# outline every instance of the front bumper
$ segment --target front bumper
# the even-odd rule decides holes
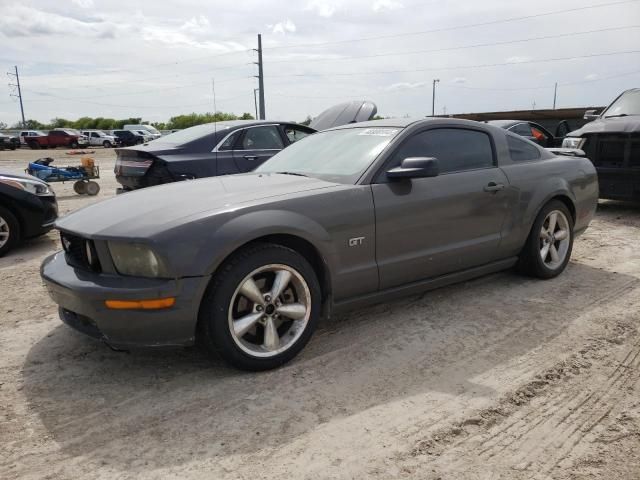
[[[175,280],[138,278],[95,273],[68,266],[62,251],[45,259],[41,267],[41,275],[51,298],[59,305],[61,319],[71,327],[91,337],[100,339],[115,348],[170,346],[190,345],[194,343],[198,313],[201,299],[208,283],[208,277],[194,277]],[[104,304],[106,299],[127,300],[141,300],[167,297],[176,297],[176,304],[171,308],[155,310],[110,310]]]

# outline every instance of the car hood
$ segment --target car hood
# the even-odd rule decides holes
[[[600,118],[584,125],[583,127],[568,134],[568,136],[575,137],[579,137],[584,135],[602,133],[640,133],[640,116],[630,116],[626,117]]]
[[[89,238],[100,239],[124,238],[130,240],[144,240],[165,230],[193,220],[220,214],[231,214],[245,206],[262,202],[267,203],[272,199],[320,189],[335,188],[337,184],[313,178],[281,174],[250,173],[246,174],[216,177],[180,182],[133,191],[84,208],[59,219],[56,223],[57,228]]]
[[[34,176],[28,175],[9,173],[1,171],[0,172],[0,176],[12,178],[25,180],[36,181],[44,184],[45,182],[42,180]]]

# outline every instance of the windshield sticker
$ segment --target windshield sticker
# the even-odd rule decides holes
[[[399,130],[397,129],[375,128],[377,129],[367,129],[357,135],[373,136],[390,137],[395,135]]]

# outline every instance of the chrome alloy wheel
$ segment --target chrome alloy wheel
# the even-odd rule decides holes
[[[552,210],[546,217],[542,225],[540,232],[540,256],[544,264],[550,269],[554,270],[561,266],[565,260],[570,244],[570,231],[569,222],[564,213],[558,210]]]
[[[4,218],[0,217],[0,248],[2,248],[9,240],[11,232],[10,233],[10,228],[8,223]]]
[[[238,347],[251,356],[260,357],[270,357],[280,354],[295,344],[305,330],[311,314],[311,295],[307,283],[299,272],[289,266],[280,264],[269,264],[261,267],[253,271],[242,280],[232,296],[228,313],[228,323],[231,335]]]

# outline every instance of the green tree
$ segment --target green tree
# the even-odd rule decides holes
[[[300,122],[301,125],[305,125],[306,126],[310,125],[311,121],[312,121],[312,117],[308,115],[304,121]]]

